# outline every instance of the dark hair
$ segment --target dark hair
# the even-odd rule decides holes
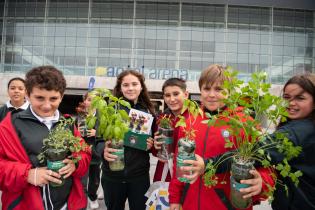
[[[287,81],[283,88],[283,93],[287,86],[291,84],[295,84],[301,87],[303,90],[311,95],[313,99],[313,105],[315,105],[315,75],[310,73],[307,73],[303,74],[294,76]],[[313,111],[310,116],[315,123],[315,109],[313,109]]]
[[[25,84],[28,96],[32,92],[33,88],[33,87],[37,87],[41,89],[45,89],[49,91],[54,90],[60,92],[62,96],[63,95],[65,91],[66,87],[66,81],[61,71],[52,66],[40,66],[34,68],[27,72],[26,77]]]
[[[164,83],[162,87],[162,92],[164,93],[165,88],[171,86],[175,86],[179,87],[182,91],[186,91],[187,86],[185,80],[178,78],[170,78],[168,79],[164,82]]]
[[[135,70],[123,70],[117,77],[117,79],[116,84],[113,90],[113,95],[115,95],[117,97],[123,97],[123,94],[121,90],[121,86],[123,78],[128,75],[132,75],[138,78],[139,81],[141,85],[142,89],[138,98],[138,102],[150,111],[151,114],[154,114],[154,110],[153,105],[150,100],[149,94],[147,88],[145,84],[145,80],[144,76],[137,71]]]
[[[10,79],[7,86],[8,90],[9,88],[9,87],[12,82],[17,80],[22,82],[24,85],[25,87],[25,80],[23,78],[17,77],[13,77],[15,78]]]
[[[224,75],[224,71],[227,69],[221,65],[217,64],[213,64],[204,69],[201,74],[199,80],[199,88],[201,91],[201,87],[204,85],[210,85],[210,87],[214,83],[218,81],[223,83],[223,82],[227,80],[229,81],[231,79]]]

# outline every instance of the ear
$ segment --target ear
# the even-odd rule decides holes
[[[189,95],[189,93],[190,92],[186,91],[184,93],[184,98],[187,99],[188,99]]]

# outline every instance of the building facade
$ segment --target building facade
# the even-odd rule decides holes
[[[1,49],[0,76],[2,83],[0,96],[6,96],[6,83],[12,75],[22,75],[34,66],[47,64],[56,66],[66,74],[69,87],[68,94],[81,94],[83,90],[87,88],[90,77],[95,75],[96,81],[95,85],[110,88],[114,85],[117,74],[124,69],[135,68],[146,76],[150,91],[159,91],[164,80],[170,77],[180,77],[187,80],[190,92],[198,93],[197,81],[201,70],[210,64],[217,63],[234,67],[240,71],[240,76],[246,80],[249,74],[256,71],[266,71],[269,75],[270,82],[274,84],[282,84],[292,75],[306,71],[315,72],[315,1],[311,0],[259,0],[196,0],[192,1],[180,0],[163,1],[131,0],[114,1],[102,0],[5,0],[0,3],[0,37]]]

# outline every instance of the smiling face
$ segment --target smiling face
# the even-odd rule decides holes
[[[289,84],[285,87],[284,91],[283,98],[288,101],[289,105],[287,109],[288,113],[290,119],[294,120],[299,119],[303,119],[309,117],[313,111],[314,107],[314,100],[311,94],[310,94],[304,90],[297,84]]]
[[[135,103],[136,103],[140,94],[142,90],[142,87],[140,82],[138,78],[135,76],[131,74],[127,74],[129,75],[124,76],[122,80],[121,87],[121,91],[124,97],[129,100]]]
[[[225,105],[222,100],[223,99],[226,97],[222,92],[223,92],[223,88],[220,86],[223,85],[219,82],[214,82],[212,85],[208,84],[203,84],[201,87],[200,94],[201,92],[200,100],[207,110],[211,111],[215,111],[221,108]]]
[[[187,99],[188,97],[188,93],[187,91],[183,91],[180,87],[176,86],[168,86],[164,88],[164,92],[163,96],[164,100],[168,107],[173,113],[175,115],[181,114],[180,113],[183,106],[184,99]]]
[[[11,104],[16,107],[19,107],[23,105],[25,96],[26,94],[25,86],[23,82],[19,80],[12,80],[10,84],[9,83],[8,92],[8,96],[9,94]]]
[[[57,110],[62,99],[62,96],[60,92],[53,90],[51,90],[41,89],[35,86],[36,87],[33,87],[32,91],[28,96],[32,109],[36,114],[37,115],[41,117],[50,117],[54,116],[55,111]]]

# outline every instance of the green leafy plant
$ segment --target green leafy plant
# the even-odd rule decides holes
[[[225,126],[227,136],[223,136],[225,140],[225,148],[231,149],[231,151],[217,158],[210,160],[206,167],[206,172],[204,176],[204,181],[206,186],[215,186],[218,182],[216,175],[218,167],[223,164],[232,159],[236,162],[246,165],[251,162],[259,163],[263,167],[277,169],[283,177],[290,177],[295,184],[298,185],[298,178],[303,174],[299,171],[292,171],[288,161],[297,156],[301,152],[301,147],[293,145],[285,133],[280,133],[270,134],[270,129],[280,121],[285,122],[287,114],[286,109],[287,103],[280,97],[271,94],[269,90],[271,85],[265,82],[267,78],[267,74],[263,72],[253,73],[250,81],[246,84],[237,77],[237,72],[229,68],[225,73],[227,77],[232,79],[229,81],[224,81],[223,88],[223,94],[228,95],[223,101],[227,108],[218,115],[213,115],[206,113],[207,118],[204,122],[211,126]],[[275,166],[272,165],[272,161],[267,151],[273,149],[283,154],[284,158],[283,161]],[[265,128],[260,127],[262,120],[268,121]],[[272,190],[270,190],[268,195],[272,195]],[[274,178],[276,178],[275,174],[273,173]]]
[[[203,116],[203,113],[197,102],[189,99],[185,99],[183,105],[183,107],[181,111],[181,115],[178,116],[179,119],[175,126],[176,127],[183,127],[184,129],[185,138],[188,140],[193,140],[195,137],[195,129],[193,129],[193,125],[198,115]],[[186,124],[186,118],[182,115],[187,111],[189,116],[188,115],[189,122],[188,120],[189,125]]]
[[[59,121],[58,125],[52,129],[47,137],[43,139],[43,145],[42,152],[38,156],[38,158],[41,163],[48,159],[56,159],[58,155],[69,155],[73,153],[77,153],[81,151],[85,151],[88,147],[88,146],[85,142],[81,142],[81,138],[73,135],[71,128],[74,123],[74,118],[66,118],[62,117]],[[80,158],[80,156],[72,155],[72,161],[77,162]]]
[[[160,127],[165,129],[169,129],[172,128],[172,124],[171,117],[170,115],[163,115],[158,121],[159,128]]]
[[[97,134],[102,137],[105,141],[109,140],[114,141],[118,141],[124,138],[125,133],[129,130],[129,123],[130,119],[127,112],[121,108],[122,106],[126,107],[130,109],[130,104],[126,101],[120,98],[113,96],[111,92],[107,89],[100,88],[96,89],[90,93],[92,97],[91,110],[97,109],[98,116],[94,116],[91,112],[87,117],[88,128],[94,128],[95,124],[98,117],[99,123],[97,130]]]

